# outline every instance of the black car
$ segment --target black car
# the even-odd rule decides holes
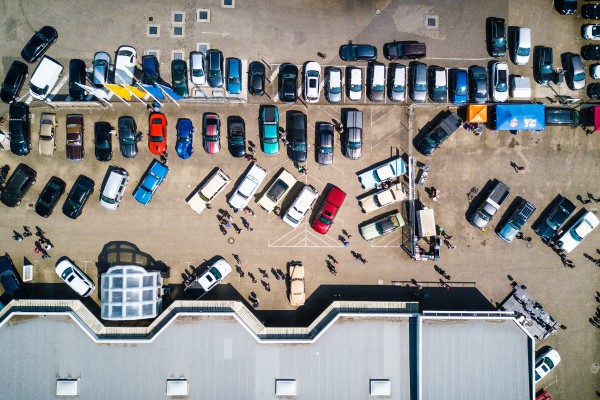
[[[21,56],[26,62],[31,63],[36,62],[45,53],[52,43],[55,43],[58,37],[56,29],[51,26],[44,26],[34,34],[22,50]]]
[[[22,280],[17,270],[8,253],[4,253],[6,254],[0,257],[0,283],[1,287],[0,294],[0,309],[7,305],[12,299],[16,300],[25,298],[26,294]]]
[[[63,206],[62,210],[65,215],[70,218],[75,219],[80,216],[84,206],[94,190],[94,181],[86,176],[83,175],[79,175],[67,197]]]
[[[469,68],[469,74],[471,82],[469,86],[470,96],[471,101],[478,103],[483,103],[487,102],[488,98],[488,91],[487,72],[485,68],[480,66],[474,65]]]
[[[395,41],[393,42],[385,43],[383,47],[384,55],[387,59],[391,60],[406,59],[411,59],[413,60],[426,57],[426,47],[425,43],[421,43],[417,41]]]
[[[318,133],[316,147],[316,160],[318,164],[325,165],[330,165],[333,163],[334,139],[334,126],[330,123],[320,123],[318,127]]]
[[[7,104],[13,103],[18,98],[23,85],[28,75],[28,69],[27,65],[19,61],[14,61],[11,65],[6,75],[0,91],[0,99]]]
[[[19,205],[22,199],[34,183],[37,175],[36,171],[25,164],[22,163],[17,166],[8,180],[5,187],[0,194],[0,201],[8,207],[15,207]]]
[[[348,44],[340,46],[339,53],[341,59],[345,61],[373,61],[377,59],[377,48],[371,45],[363,44]]]
[[[230,154],[235,157],[242,157],[246,154],[245,150],[246,146],[245,129],[245,123],[242,117],[238,116],[231,116],[227,118],[228,136],[228,146]]]
[[[534,50],[534,78],[538,83],[542,84],[546,84],[552,79],[553,75],[553,52],[552,48],[543,46],[536,46]]]
[[[593,83],[587,86],[587,95],[592,99],[596,100],[600,100],[600,84],[598,83]]]
[[[555,9],[561,14],[566,15],[570,15],[575,13],[577,9],[577,0],[555,0],[554,3]]]
[[[185,60],[177,59],[171,62],[172,85],[175,93],[182,97],[188,97],[188,71],[187,64]]]
[[[10,144],[10,149],[12,153],[18,156],[23,156],[28,155],[32,147],[31,142],[31,124],[30,120],[29,107],[26,103],[21,102],[11,103],[9,110],[9,122]]]
[[[280,66],[280,90],[281,92],[280,97],[283,102],[288,103],[292,103],[296,102],[297,98],[297,88],[298,68],[294,65],[289,63],[285,63]]]
[[[265,80],[265,67],[263,63],[256,61],[249,64],[248,71],[249,75],[248,84],[248,89],[250,93],[254,96],[260,96],[264,94]]]
[[[85,90],[77,84],[86,85],[86,67],[85,62],[79,59],[72,59],[69,64],[69,96],[74,100],[80,100],[84,99],[85,95]]]
[[[153,85],[160,80],[160,72],[159,63],[157,59],[154,55],[146,55],[142,57],[142,68],[143,72],[142,79],[142,83],[147,84]]]
[[[581,54],[584,59],[589,60],[600,60],[600,45],[586,45],[581,47]]]
[[[462,121],[457,114],[448,111],[442,113],[440,116],[441,118],[438,124],[434,126],[428,131],[418,136],[414,140],[414,147],[421,153],[427,156],[434,152],[446,140],[462,125]]]
[[[287,147],[288,155],[293,162],[305,162],[307,158],[307,119],[305,114],[301,112],[292,112],[288,114],[287,121],[287,126],[288,140],[291,144]]]
[[[94,128],[94,132],[95,154],[97,160],[102,161],[107,161],[111,160],[112,156],[112,131],[114,130],[110,123],[104,121],[100,121],[95,123]]]
[[[129,116],[123,116],[118,119],[118,127],[119,143],[121,154],[126,158],[132,158],[136,156],[138,152],[137,143],[142,136],[141,132],[138,134],[136,123],[133,117]]]
[[[207,79],[209,86],[213,88],[217,88],[222,87],[224,83],[223,72],[223,55],[221,51],[215,49],[211,49],[206,52],[207,74]]]
[[[542,219],[537,221],[533,226],[534,232],[540,236],[545,241],[549,241],[560,227],[564,224],[573,212],[575,211],[576,207],[569,199],[559,195],[552,206]]]
[[[600,3],[596,3],[592,4],[586,4],[582,6],[581,13],[582,17],[586,19],[600,19]]]
[[[488,19],[488,27],[487,31],[488,41],[488,48],[489,54],[493,57],[504,57],[506,53],[507,42],[506,38],[505,19],[492,17]]]
[[[45,218],[49,217],[52,213],[56,205],[65,191],[66,185],[63,180],[55,176],[52,176],[41,192],[35,206],[35,212],[39,215]]]
[[[446,72],[445,68],[437,66],[431,66],[428,68],[429,78],[428,77],[429,85],[429,96],[432,101],[437,102],[447,102],[447,83]]]

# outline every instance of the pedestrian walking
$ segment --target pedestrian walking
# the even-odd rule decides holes
[[[242,262],[239,256],[239,255],[232,253],[232,257],[233,256],[235,260],[237,265],[241,266],[242,264]]]
[[[251,279],[253,284],[257,283],[257,280],[251,272],[248,272],[248,275]]]
[[[245,154],[245,157],[247,161],[251,161],[253,157],[253,156],[249,154]]]
[[[360,256],[359,260],[364,266],[367,262],[367,260],[365,259],[361,256]]]
[[[45,250],[49,251],[53,247],[51,243],[47,242],[46,241],[45,247],[44,245]]]
[[[23,226],[24,230],[24,232],[22,236],[25,237],[29,237],[33,235],[28,226]]]
[[[524,234],[521,232],[519,232],[514,236],[518,239],[523,240],[524,238]]]
[[[212,205],[211,207],[210,203],[205,203],[205,208],[210,210],[211,208],[212,210]]]
[[[243,278],[245,274],[244,273],[241,267],[240,266],[236,266],[236,270],[237,272],[240,276],[240,278]]]
[[[339,265],[339,261],[335,258],[332,258],[332,262],[336,265]]]
[[[343,235],[345,235],[349,240],[352,237],[351,234],[344,229],[342,229],[342,231]]]
[[[265,282],[264,287],[267,292],[270,292],[271,291],[270,284],[267,282]]]
[[[280,216],[281,211],[281,207],[277,206],[275,207],[274,207],[273,211],[276,216]]]
[[[260,268],[259,267],[259,272],[262,274],[263,278],[268,279],[269,277],[269,276],[267,271]]]
[[[219,225],[220,230],[223,235],[227,235],[227,231],[226,229],[223,225]]]
[[[242,229],[238,227],[238,226],[234,224],[233,226],[235,231],[236,231],[236,234],[241,234],[242,230]]]
[[[350,244],[351,243],[347,240],[345,240],[344,239],[343,244],[344,247],[348,247]]]
[[[23,236],[19,233],[13,230],[13,239],[18,242],[22,241],[23,240]]]
[[[254,217],[256,217],[256,214],[255,213],[250,207],[246,206],[244,210],[245,214],[246,212],[246,211],[251,215]]]
[[[321,58],[323,59],[327,58],[326,54],[321,52],[317,52],[317,55]]]
[[[290,144],[290,142],[284,137],[283,139],[282,137],[282,143],[283,141],[284,146],[289,146]]]

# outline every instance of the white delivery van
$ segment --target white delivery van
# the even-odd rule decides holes
[[[207,204],[210,204],[218,194],[222,192],[231,181],[230,177],[222,170],[219,168],[206,179],[206,181],[188,198],[187,202],[192,210],[199,214],[206,209]]]
[[[526,65],[529,61],[531,49],[531,30],[528,28],[520,28],[515,32],[514,53],[514,60],[516,65]]]
[[[101,192],[100,201],[101,206],[109,210],[116,210],[119,206],[128,183],[129,177],[128,173],[126,170],[119,168],[114,168],[111,172]]]
[[[510,92],[512,98],[525,99],[529,100],[531,97],[531,83],[529,77],[514,76],[511,83],[510,90],[511,88],[511,94]]]
[[[318,191],[312,187],[307,185],[301,191],[283,217],[284,222],[293,228],[297,228],[300,224],[308,211],[312,207],[318,196]]]
[[[38,65],[31,78],[29,84],[30,88],[29,90],[32,97],[39,100],[45,100],[56,84],[63,70],[63,66],[53,59],[47,56],[44,56]]]

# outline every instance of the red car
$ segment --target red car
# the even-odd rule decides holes
[[[218,154],[221,148],[220,139],[220,127],[221,123],[218,114],[208,112],[203,115],[203,146],[206,152],[210,154]]]
[[[322,234],[326,234],[332,225],[336,215],[341,207],[347,194],[337,187],[333,186],[330,190],[318,215],[313,222],[312,226],[315,231]]]
[[[159,112],[152,112],[149,117],[149,148],[151,152],[156,155],[160,155],[166,152],[167,144],[167,120],[165,115]]]

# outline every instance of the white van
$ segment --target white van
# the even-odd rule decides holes
[[[283,218],[284,222],[293,228],[297,228],[300,224],[308,211],[312,207],[318,196],[318,191],[310,186],[304,186],[304,187],[296,198],[293,203],[287,211]]]
[[[45,100],[56,84],[64,68],[61,64],[48,56],[44,56],[38,65],[31,78],[29,84],[30,88],[29,90],[32,97],[39,100]]]
[[[210,204],[218,194],[222,192],[231,181],[231,178],[222,170],[219,167],[211,176],[207,178],[203,185],[202,185],[188,198],[187,202],[192,210],[199,214],[205,210],[208,204]]]
[[[129,175],[126,170],[119,168],[113,168],[101,192],[100,201],[101,206],[109,210],[115,210],[118,208],[128,183]]]
[[[526,65],[529,61],[531,49],[531,30],[528,28],[520,28],[515,32],[514,47],[513,45],[514,56],[514,60],[516,65]]]

